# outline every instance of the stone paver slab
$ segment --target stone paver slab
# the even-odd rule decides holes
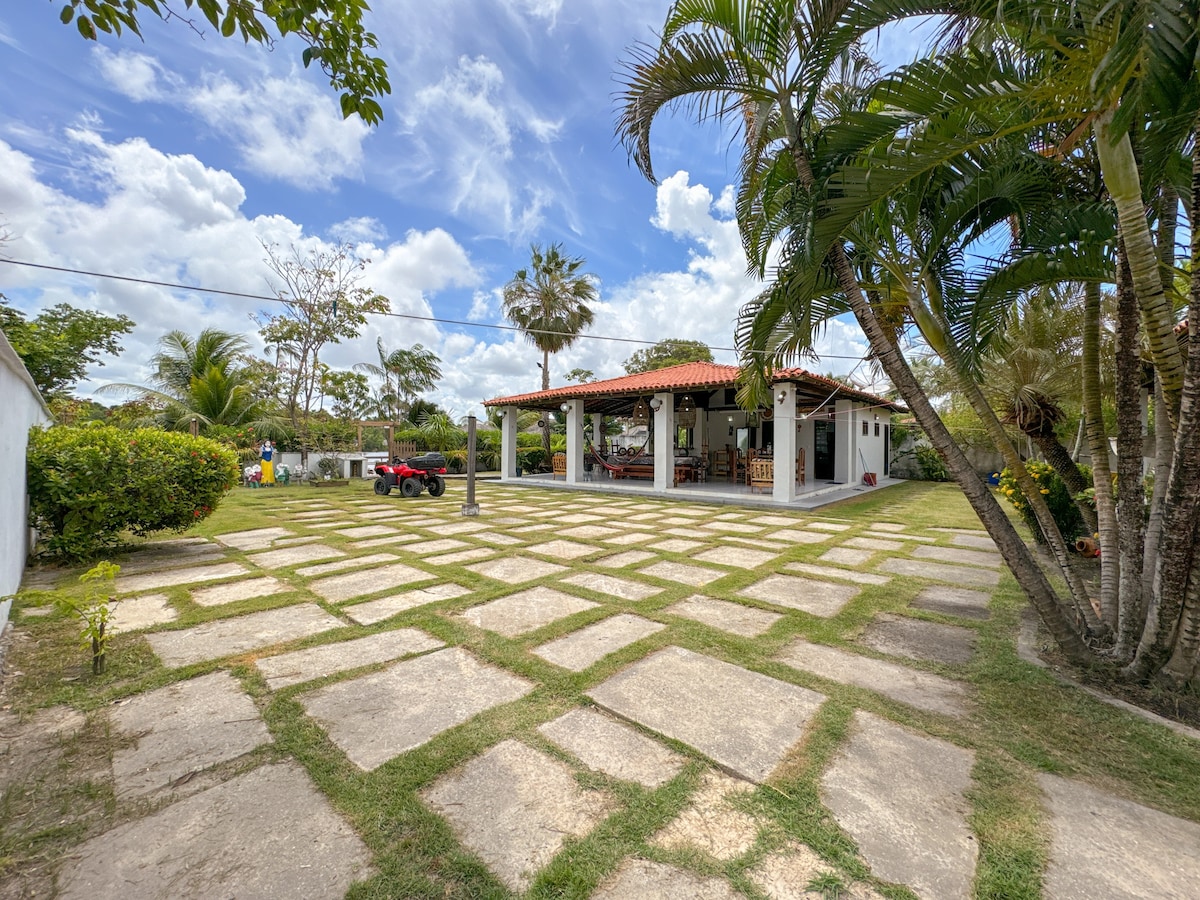
[[[338,514],[341,511],[331,508],[323,508],[302,512],[292,513],[291,518],[298,520],[306,521],[314,519],[325,518]]]
[[[664,552],[683,553],[687,553],[705,546],[705,542],[683,539],[670,539],[651,545],[652,549]]]
[[[600,792],[581,790],[571,770],[559,761],[516,740],[505,740],[467,763],[460,770],[438,780],[422,797],[427,804],[447,819],[465,846],[478,855],[510,890],[521,891],[527,888],[538,871],[550,862],[568,836],[584,836],[609,813],[614,803]]]
[[[490,527],[482,522],[474,521],[456,521],[448,524],[443,522],[436,523],[426,527],[431,527],[440,535],[448,535],[467,534],[479,531],[486,530]]]
[[[574,671],[584,671],[604,657],[663,629],[664,625],[630,614],[618,614],[542,645],[532,652],[552,663]]]
[[[823,695],[682,648],[668,647],[638,662],[588,692],[588,696],[604,708],[698,749],[729,771],[758,783],[764,780],[802,736],[807,724],[824,699]]]
[[[704,523],[700,526],[709,530],[741,534],[759,534],[762,530],[762,526],[734,521],[712,521],[714,522]]]
[[[494,556],[497,550],[491,547],[475,547],[468,549],[432,557],[425,559],[425,564],[434,566],[457,565],[471,561]]]
[[[883,522],[874,522],[870,524],[870,528],[875,531],[896,533],[905,531],[907,526],[901,523]]]
[[[604,520],[603,516],[587,513],[574,513],[567,515],[561,516],[559,521],[570,524],[578,524],[598,522]]]
[[[942,586],[938,585],[925,588],[917,596],[912,603],[912,607],[943,614],[979,620],[985,620],[991,617],[989,608],[990,594],[970,589]]]
[[[704,877],[668,864],[639,859],[629,859],[613,877],[605,881],[593,895],[590,900],[686,900],[737,900],[741,895],[734,891],[729,883],[718,877]]]
[[[370,876],[371,854],[351,827],[336,814],[327,800],[313,785],[301,767],[290,761],[261,767],[90,839],[69,854],[58,878],[60,900],[92,900],[107,897],[129,900],[205,900],[216,897],[236,897],[240,900],[274,900],[283,896],[311,900],[341,900],[354,881]]]
[[[628,726],[590,709],[576,709],[538,727],[538,731],[560,747],[572,754],[590,769],[601,772],[617,779],[636,782],[650,789],[657,788],[677,775],[683,769],[684,759],[661,744]]]
[[[378,592],[418,581],[432,579],[433,575],[404,564],[396,563],[366,570],[327,577],[310,584],[309,589],[328,600],[334,602],[341,602],[355,597]]]
[[[561,540],[555,540],[528,546],[525,550],[558,559],[571,560],[597,552],[598,548],[573,541]]]
[[[819,561],[848,566],[855,566],[863,564],[874,555],[874,551],[862,549],[852,549],[844,547],[833,547],[819,557]]]
[[[936,543],[937,538],[903,532],[884,532],[866,531],[862,533],[864,537],[895,541],[898,540],[907,542],[926,543]]]
[[[777,553],[751,549],[741,547],[719,546],[697,554],[692,558],[696,560],[745,569],[753,569],[766,564],[776,558]]]
[[[788,516],[768,515],[762,515],[749,520],[756,524],[777,527],[785,527],[801,526],[805,524],[802,519]]]
[[[320,543],[292,546],[258,553],[250,557],[251,562],[263,568],[274,569],[346,556],[345,551]]]
[[[248,573],[250,570],[238,563],[231,562],[214,565],[197,566],[116,578],[114,589],[119,593],[135,593],[158,590],[168,587],[234,577]]]
[[[954,534],[951,538],[951,543],[955,545],[985,551],[996,552],[997,548],[995,543],[990,536],[983,534]]]
[[[1051,841],[1049,862],[1045,874],[1045,896],[1050,900],[1132,900],[1151,897],[1178,900],[1194,897],[1200,881],[1200,825],[1118,797],[1079,782],[1043,773],[1037,779],[1045,795]]]
[[[361,525],[361,526],[339,529],[334,533],[350,538],[357,539],[396,534],[398,529],[385,525]]]
[[[117,796],[126,798],[140,796],[168,786],[177,779],[247,753],[259,746],[271,742],[271,737],[253,702],[228,672],[217,672],[134,696],[113,710],[111,717],[116,728],[125,735],[135,738],[136,744],[115,750],[112,764]]]
[[[826,542],[832,535],[799,529],[785,529],[768,533],[766,537],[776,540],[799,544],[812,544]]]
[[[624,568],[654,558],[656,554],[641,550],[630,550],[597,560],[593,564],[606,568]]]
[[[693,620],[717,629],[747,637],[755,637],[764,633],[783,616],[779,614],[701,595],[694,595],[665,609],[665,612]]]
[[[362,625],[371,625],[385,620],[405,611],[435,602],[461,597],[470,593],[470,589],[454,583],[442,583],[392,596],[343,607],[345,614],[355,622]]]
[[[862,637],[862,643],[880,652],[921,660],[929,660],[952,664],[964,664],[969,662],[973,656],[978,634],[969,628],[930,622],[903,616],[880,614],[865,630]]]
[[[550,575],[568,571],[567,567],[541,560],[518,556],[511,556],[483,563],[467,566],[469,570],[488,578],[510,584],[518,584],[538,579]]]
[[[180,615],[165,595],[154,593],[126,599],[111,607],[111,615],[109,630],[114,634],[138,630],[177,620]],[[28,615],[30,610],[26,609],[23,614]]]
[[[754,844],[757,837],[758,827],[754,819],[731,804],[730,800],[740,794],[745,795],[751,788],[750,784],[721,773],[707,771],[691,799],[691,803],[673,820],[649,840],[652,845],[668,849],[682,849],[695,848],[722,860],[730,860],[747,852]]]
[[[278,539],[292,537],[295,533],[282,527],[270,527],[246,531],[232,532],[218,535],[214,538],[221,543],[239,550],[245,551],[265,549]]]
[[[965,565],[989,567],[1000,567],[1005,564],[999,553],[952,547],[930,546],[921,546],[914,549],[911,555],[916,558],[934,560]]]
[[[316,577],[348,569],[362,567],[396,561],[395,555],[390,553],[378,553],[368,555],[348,558],[296,569],[296,574],[306,577]]]
[[[931,673],[916,670],[897,664],[867,657],[836,648],[796,639],[777,656],[778,660],[794,668],[836,681],[876,692],[902,703],[927,711],[962,718],[968,711],[968,690],[965,685]]]
[[[853,526],[843,523],[837,523],[831,522],[820,521],[806,523],[804,527],[810,529],[833,532],[842,532],[850,529]]]
[[[470,546],[467,542],[459,539],[451,538],[436,540],[427,540],[414,538],[402,548],[406,552],[421,556],[427,556],[464,548]]]
[[[879,585],[887,584],[891,579],[887,576],[866,572],[860,572],[828,566],[803,563],[789,563],[783,567],[785,571],[815,576],[819,578],[832,578],[850,581],[858,584]]]
[[[738,595],[798,610],[822,617],[830,617],[835,615],[860,592],[860,588],[796,576],[776,574],[768,577],[738,591]]]
[[[896,551],[904,549],[904,545],[901,541],[866,537],[853,537],[843,542],[841,546],[872,551]]]
[[[461,648],[450,648],[400,662],[377,673],[343,681],[300,697],[308,715],[322,725],[332,739],[358,767],[368,771],[488,709],[524,697],[534,686],[532,682],[483,663]]]
[[[343,626],[341,621],[310,602],[236,617],[216,620],[184,630],[148,634],[145,639],[167,667],[174,668],[206,660],[219,658],[309,636]]]
[[[363,637],[256,660],[256,666],[265,678],[270,689],[275,690],[346,670],[388,661],[442,647],[444,643],[416,629],[404,628]]]
[[[588,525],[581,525],[570,528],[564,529],[558,532],[560,536],[574,538],[591,539],[609,537],[616,533],[616,529],[610,526]]]
[[[856,842],[875,877],[907,885],[919,896],[949,900],[967,900],[971,895],[979,848],[965,820],[970,808],[964,795],[970,789],[974,753],[941,740],[914,733],[871,714],[859,711],[854,714],[851,735],[821,780],[823,799],[837,821]]]
[[[664,589],[604,574],[583,572],[562,579],[563,583],[585,588],[604,594],[632,601],[639,601],[661,593]]]
[[[889,573],[943,581],[964,586],[979,587],[995,587],[999,582],[999,573],[994,570],[984,570],[954,565],[949,565],[921,560],[897,558],[888,558],[878,568]]]
[[[477,533],[470,535],[473,539],[479,541],[500,546],[511,546],[524,543],[523,539],[502,533],[490,533]]]
[[[498,598],[485,604],[471,607],[458,615],[477,627],[513,637],[535,630],[560,619],[595,607],[599,604],[543,586],[539,586]]]
[[[293,589],[289,586],[269,576],[193,589],[190,598],[199,605],[207,607],[221,605],[236,601],[272,595]]]
[[[702,586],[725,576],[726,572],[711,569],[706,567],[691,565],[669,561],[662,561],[638,570],[639,574],[651,576],[663,580],[694,586]]]
[[[642,543],[655,539],[658,536],[653,534],[633,531],[602,538],[603,542],[618,545],[626,545]]]
[[[186,564],[197,565],[210,563],[223,558],[225,548],[218,544],[202,539],[183,539],[178,540],[151,542],[140,545],[124,559],[119,560],[122,574],[126,576],[180,567]],[[36,588],[35,583],[29,583],[27,587]]]
[[[822,876],[833,876],[838,878],[843,886],[836,894],[837,900],[882,900],[881,896],[870,887],[859,882],[845,883],[849,880],[804,844],[792,843],[782,850],[769,855],[747,873],[748,878],[771,900],[827,900],[828,895],[818,890],[809,890],[808,885]]]

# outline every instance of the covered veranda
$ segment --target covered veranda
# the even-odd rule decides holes
[[[736,405],[737,367],[710,363],[689,363],[645,373],[490,400],[484,405],[502,410],[501,479],[517,482],[517,414],[524,409],[566,420],[566,452],[556,471],[531,478],[540,486],[677,497],[712,502],[745,502],[806,507],[823,504],[861,490],[890,483],[890,412],[905,409],[885,398],[857,390],[798,368],[777,370],[772,377],[771,407],[747,413]],[[606,436],[606,422],[614,418],[648,424],[645,436],[633,440],[634,447],[616,447]]]

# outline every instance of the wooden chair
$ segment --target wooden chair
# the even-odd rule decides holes
[[[712,452],[711,459],[711,472],[714,477],[722,476],[729,477],[730,472],[728,451],[717,450]]]
[[[561,475],[564,480],[566,479],[567,461],[566,453],[555,453],[552,457],[552,480],[559,477]]]
[[[798,448],[797,453],[796,476],[796,480],[799,485],[804,486],[806,482],[806,457],[804,448]]]
[[[762,491],[773,488],[773,475],[774,461],[770,459],[751,459],[748,464],[748,484],[752,491],[757,490]]]

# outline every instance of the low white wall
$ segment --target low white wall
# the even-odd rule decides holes
[[[0,405],[0,599],[18,591],[33,535],[27,523],[26,458],[29,430],[33,425],[49,423],[52,417],[26,369],[4,335],[0,331],[0,397],[5,398]],[[7,612],[6,608],[0,615],[0,631]]]

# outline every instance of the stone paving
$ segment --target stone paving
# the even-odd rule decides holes
[[[900,504],[871,522],[666,503],[488,486],[478,520],[459,517],[457,499],[411,506],[359,494],[282,501],[275,525],[153,545],[123,563],[114,628],[119,640],[146,642],[168,671],[203,663],[203,673],[124,698],[102,710],[120,741],[111,758],[111,779],[125,823],[82,843],[57,865],[60,897],[337,897],[376,872],[370,851],[309,776],[326,762],[295,759],[263,708],[289,703],[338,765],[357,771],[355,791],[409,791],[508,891],[524,892],[566,846],[589,837],[638,797],[691,784],[682,803],[596,877],[592,899],[744,897],[733,873],[773,900],[819,897],[814,879],[835,879],[843,899],[878,900],[880,892],[846,874],[764,814],[760,801],[808,754],[806,738],[824,719],[825,690],[839,698],[826,711],[862,704],[911,724],[930,714],[961,746],[859,709],[818,778],[822,807],[852,841],[873,878],[906,886],[920,898],[971,897],[979,852],[971,822],[974,705],[966,674],[1003,567],[990,538],[978,530],[910,527]],[[1171,896],[1200,877],[1200,827],[1061,776],[1039,775],[1049,849],[1044,891],[1047,898]],[[492,738],[475,724],[485,712]]]

